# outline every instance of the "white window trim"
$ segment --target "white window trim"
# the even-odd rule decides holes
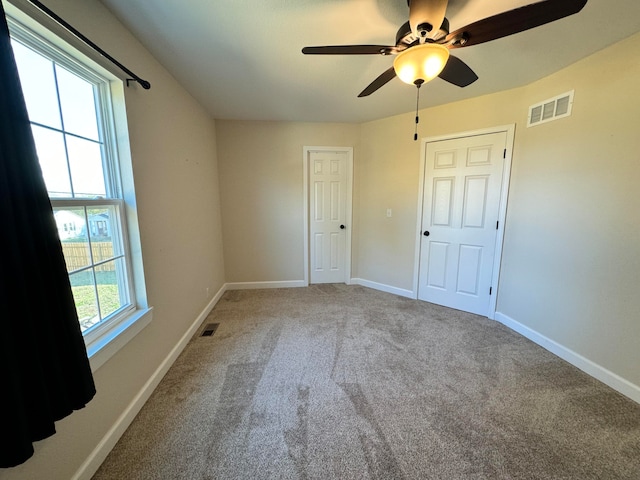
[[[124,100],[124,82],[111,71],[100,65],[61,38],[58,26],[52,20],[50,25],[42,19],[35,20],[14,5],[3,2],[10,28],[15,33],[16,25],[33,33],[62,50],[66,58],[76,64],[84,73],[87,64],[89,68],[108,80],[111,93],[112,108],[101,112],[104,121],[114,132],[105,139],[105,148],[114,149],[116,162],[113,167],[120,170],[119,184],[110,186],[122,194],[123,204],[121,213],[125,219],[123,223],[128,262],[131,273],[131,301],[134,305],[103,325],[87,331],[83,337],[85,342],[92,372],[96,371],[140,332],[152,321],[153,308],[148,306],[147,302],[138,226],[131,160],[128,138],[128,130]],[[73,200],[55,200],[58,204],[67,203],[74,204]],[[120,202],[120,200],[102,199],[100,203]]]

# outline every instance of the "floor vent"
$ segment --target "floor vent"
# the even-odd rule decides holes
[[[200,336],[203,337],[208,337],[213,336],[219,325],[219,323],[208,323],[204,328]]]
[[[574,91],[570,91],[529,107],[529,111],[527,127],[530,127],[565,117],[570,116],[572,110]]]

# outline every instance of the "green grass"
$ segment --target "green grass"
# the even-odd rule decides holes
[[[78,315],[81,323],[85,323],[89,319],[93,319],[97,320],[98,312],[95,296],[95,291],[93,285],[85,285],[83,286],[73,286],[72,289]],[[109,314],[121,307],[120,302],[118,288],[116,284],[108,284],[106,285],[98,285],[98,292],[100,300],[101,309],[104,314]]]

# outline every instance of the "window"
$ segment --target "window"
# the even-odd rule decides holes
[[[118,153],[122,150],[115,139],[123,137],[121,130],[116,135],[116,123],[112,97],[112,88],[122,82],[88,59],[73,54],[72,48],[61,48],[59,41],[54,43],[16,19],[8,16],[13,48],[41,168],[53,208],[81,328],[91,358],[100,351],[104,358],[99,361],[92,359],[94,370],[113,353],[103,353],[106,346],[126,331],[131,338],[150,320],[150,316],[133,330],[132,325],[147,316],[149,309],[140,300],[144,294],[134,290],[135,266],[131,260],[127,218],[127,208]]]

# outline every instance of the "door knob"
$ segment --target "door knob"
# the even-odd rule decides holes
[[[340,229],[344,230],[345,229],[345,225],[340,225]]]
[[[431,234],[430,233],[429,231],[424,231],[423,235],[427,237]]]

